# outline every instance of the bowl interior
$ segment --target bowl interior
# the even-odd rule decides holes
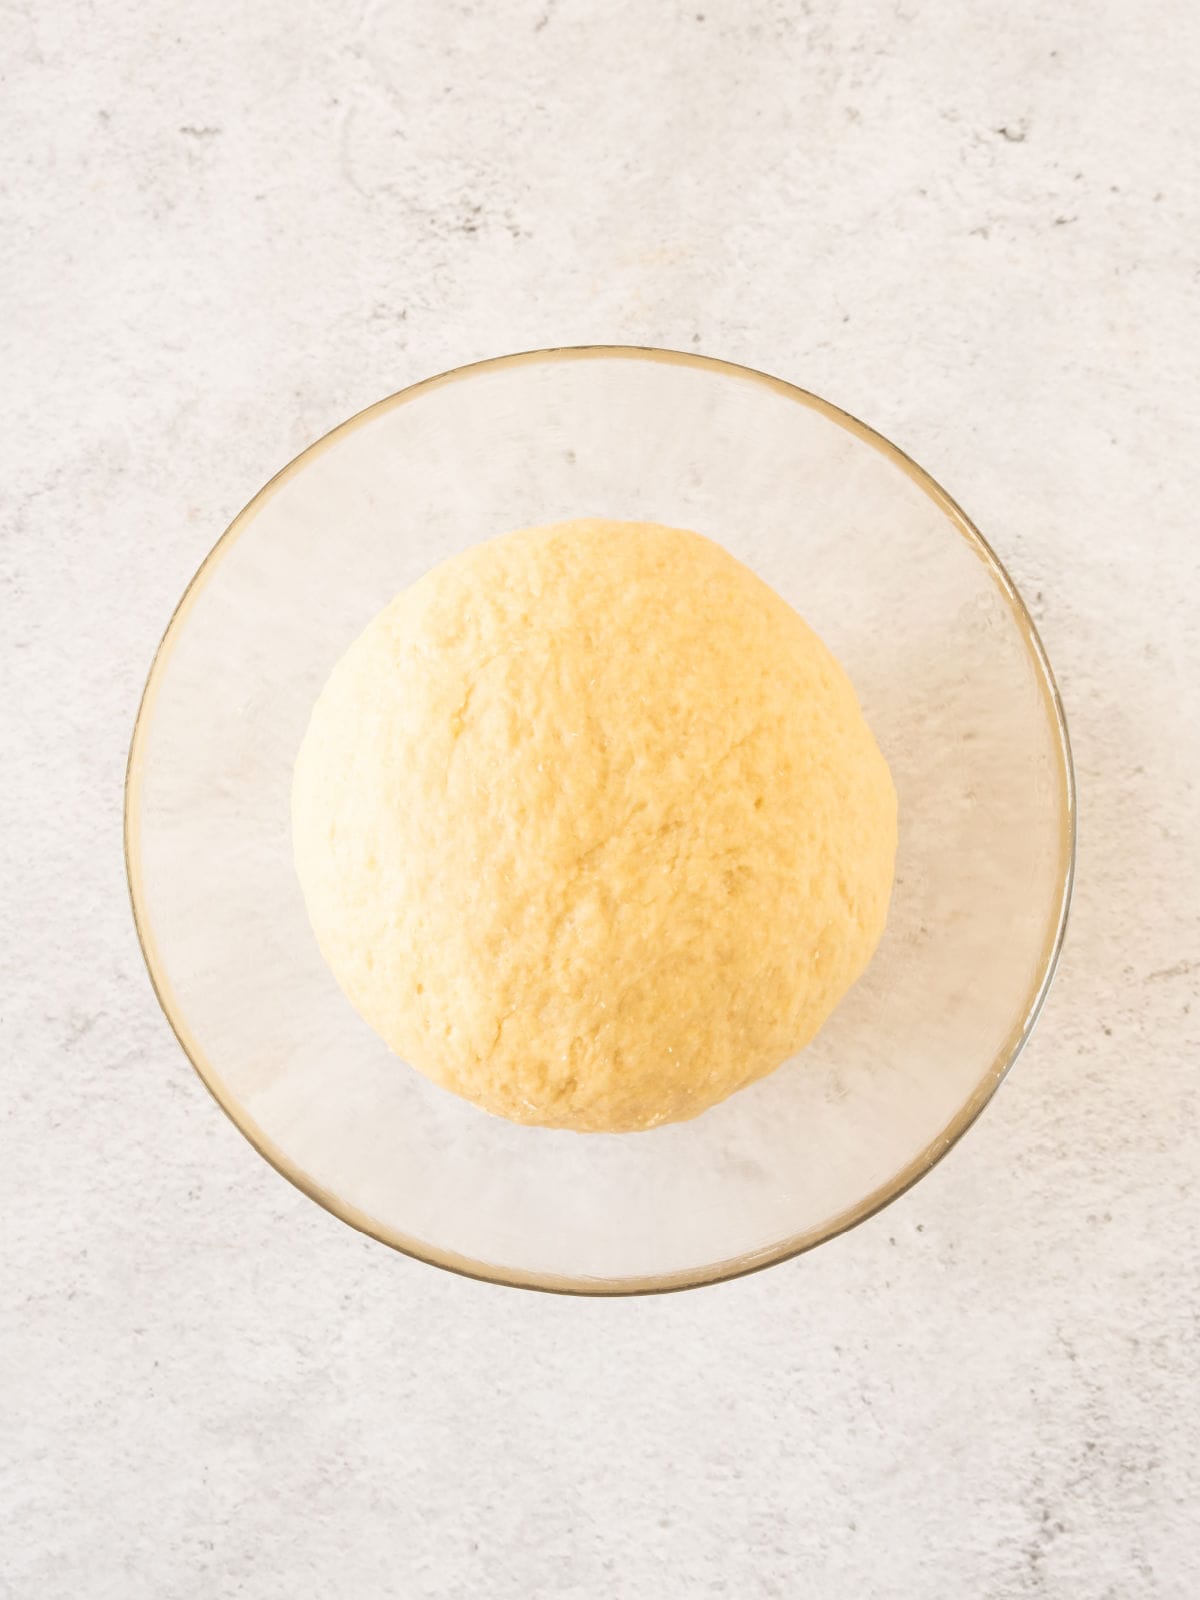
[[[834,409],[776,380],[700,357],[599,348],[504,358],[421,384],[357,416],[290,464],[241,514],[201,569],[171,623],[149,679],[130,758],[126,841],[136,918],[156,988],[183,1045],[213,1092],[267,1159],[346,1220],[425,1259],[509,1282],[603,1291],[672,1287],[727,1276],[814,1244],[876,1208],[929,1166],[984,1105],[1031,1026],[1057,951],[1069,890],[1073,825],[1067,745],[1053,685],[1026,612],[988,549],[935,484],[889,445]],[[661,521],[711,535],[787,597],[845,664],[894,774],[900,802],[900,846],[890,924],[872,966],[810,1048],[770,1077],[689,1123],[623,1137],[512,1127],[439,1090],[388,1052],[345,1001],[317,952],[292,867],[288,815],[292,765],[316,692],[350,641],[395,592],[449,554],[506,529],[582,515]]]

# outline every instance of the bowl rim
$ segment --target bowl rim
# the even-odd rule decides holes
[[[138,706],[127,760],[124,789],[124,853],[127,884],[137,937],[156,998],[184,1054],[213,1098],[260,1156],[302,1193],[349,1226],[409,1257],[474,1280],[557,1294],[606,1297],[658,1294],[727,1281],[788,1261],[868,1220],[905,1193],[949,1152],[989,1103],[1030,1036],[1052,982],[1064,940],[1074,882],[1077,822],[1074,768],[1064,708],[1050,664],[1033,619],[1001,560],[963,510],[932,476],[890,440],[845,410],[801,387],[751,367],[690,351],[633,345],[599,344],[529,350],[463,364],[416,382],[359,411],[310,444],[262,486],[221,534],[183,591],[155,651]],[[380,414],[438,389],[486,372],[526,365],[598,359],[675,365],[752,382],[822,415],[884,455],[939,507],[988,568],[1003,595],[1035,667],[1045,711],[1056,738],[1061,822],[1055,903],[1034,978],[1018,1018],[973,1092],[940,1132],[896,1174],[824,1222],[760,1250],[667,1274],[616,1278],[590,1278],[501,1267],[448,1250],[390,1228],[316,1181],[277,1145],[234,1098],[192,1034],[157,947],[146,904],[140,848],[143,756],[151,713],[165,666],[193,604],[223,558],[269,496],[336,440]]]

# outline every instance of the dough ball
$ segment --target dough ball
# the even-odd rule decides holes
[[[296,765],[293,795],[294,859],[320,949],[354,1007],[398,1054],[445,1088],[513,1121],[582,1130],[635,1130],[693,1116],[770,1071],[807,1044],[869,961],[884,928],[896,849],[896,799],[889,773],[846,676],[817,637],[778,595],[717,545],[693,533],[647,524],[582,520],[513,533],[468,550],[432,570],[381,611],[336,667],[316,704]]]

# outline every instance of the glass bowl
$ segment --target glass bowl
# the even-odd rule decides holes
[[[125,848],[135,920],[155,990],[182,1046],[213,1095],[258,1151],[293,1183],[346,1222],[412,1256],[478,1278],[549,1290],[602,1293],[666,1290],[712,1282],[792,1257],[871,1215],[927,1171],[980,1113],[1026,1040],[1047,990],[1063,934],[1073,868],[1074,804],[1068,741],[1058,694],[1031,619],[997,558],[953,501],[896,447],[833,406],[780,380],[702,356],[616,346],[509,355],[433,378],[372,406],[310,447],[260,491],[217,543],[183,596],[152,665],[129,752]],[[292,865],[288,800],[294,758],[316,694],[348,643],[397,591],[454,551],[508,529],[584,515],[655,521],[708,533],[775,587],[812,624],[848,670],[897,782],[901,840],[888,930],[870,968],[806,1052],[694,1121],[630,1135],[583,1135],[508,1125],[439,1089],[389,1052],[348,1005],[317,952]]]

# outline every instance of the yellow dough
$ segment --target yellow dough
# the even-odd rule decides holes
[[[514,1121],[585,1130],[634,1130],[693,1116],[780,1065],[809,1041],[868,963],[885,925],[896,846],[896,799],[889,773],[846,676],[818,638],[777,594],[712,541],[658,525],[588,520],[516,532],[468,550],[430,571],[381,611],[336,667],[318,700],[296,764],[292,803],[296,867],[319,946],[351,1003],[398,1054],[444,1087]]]

